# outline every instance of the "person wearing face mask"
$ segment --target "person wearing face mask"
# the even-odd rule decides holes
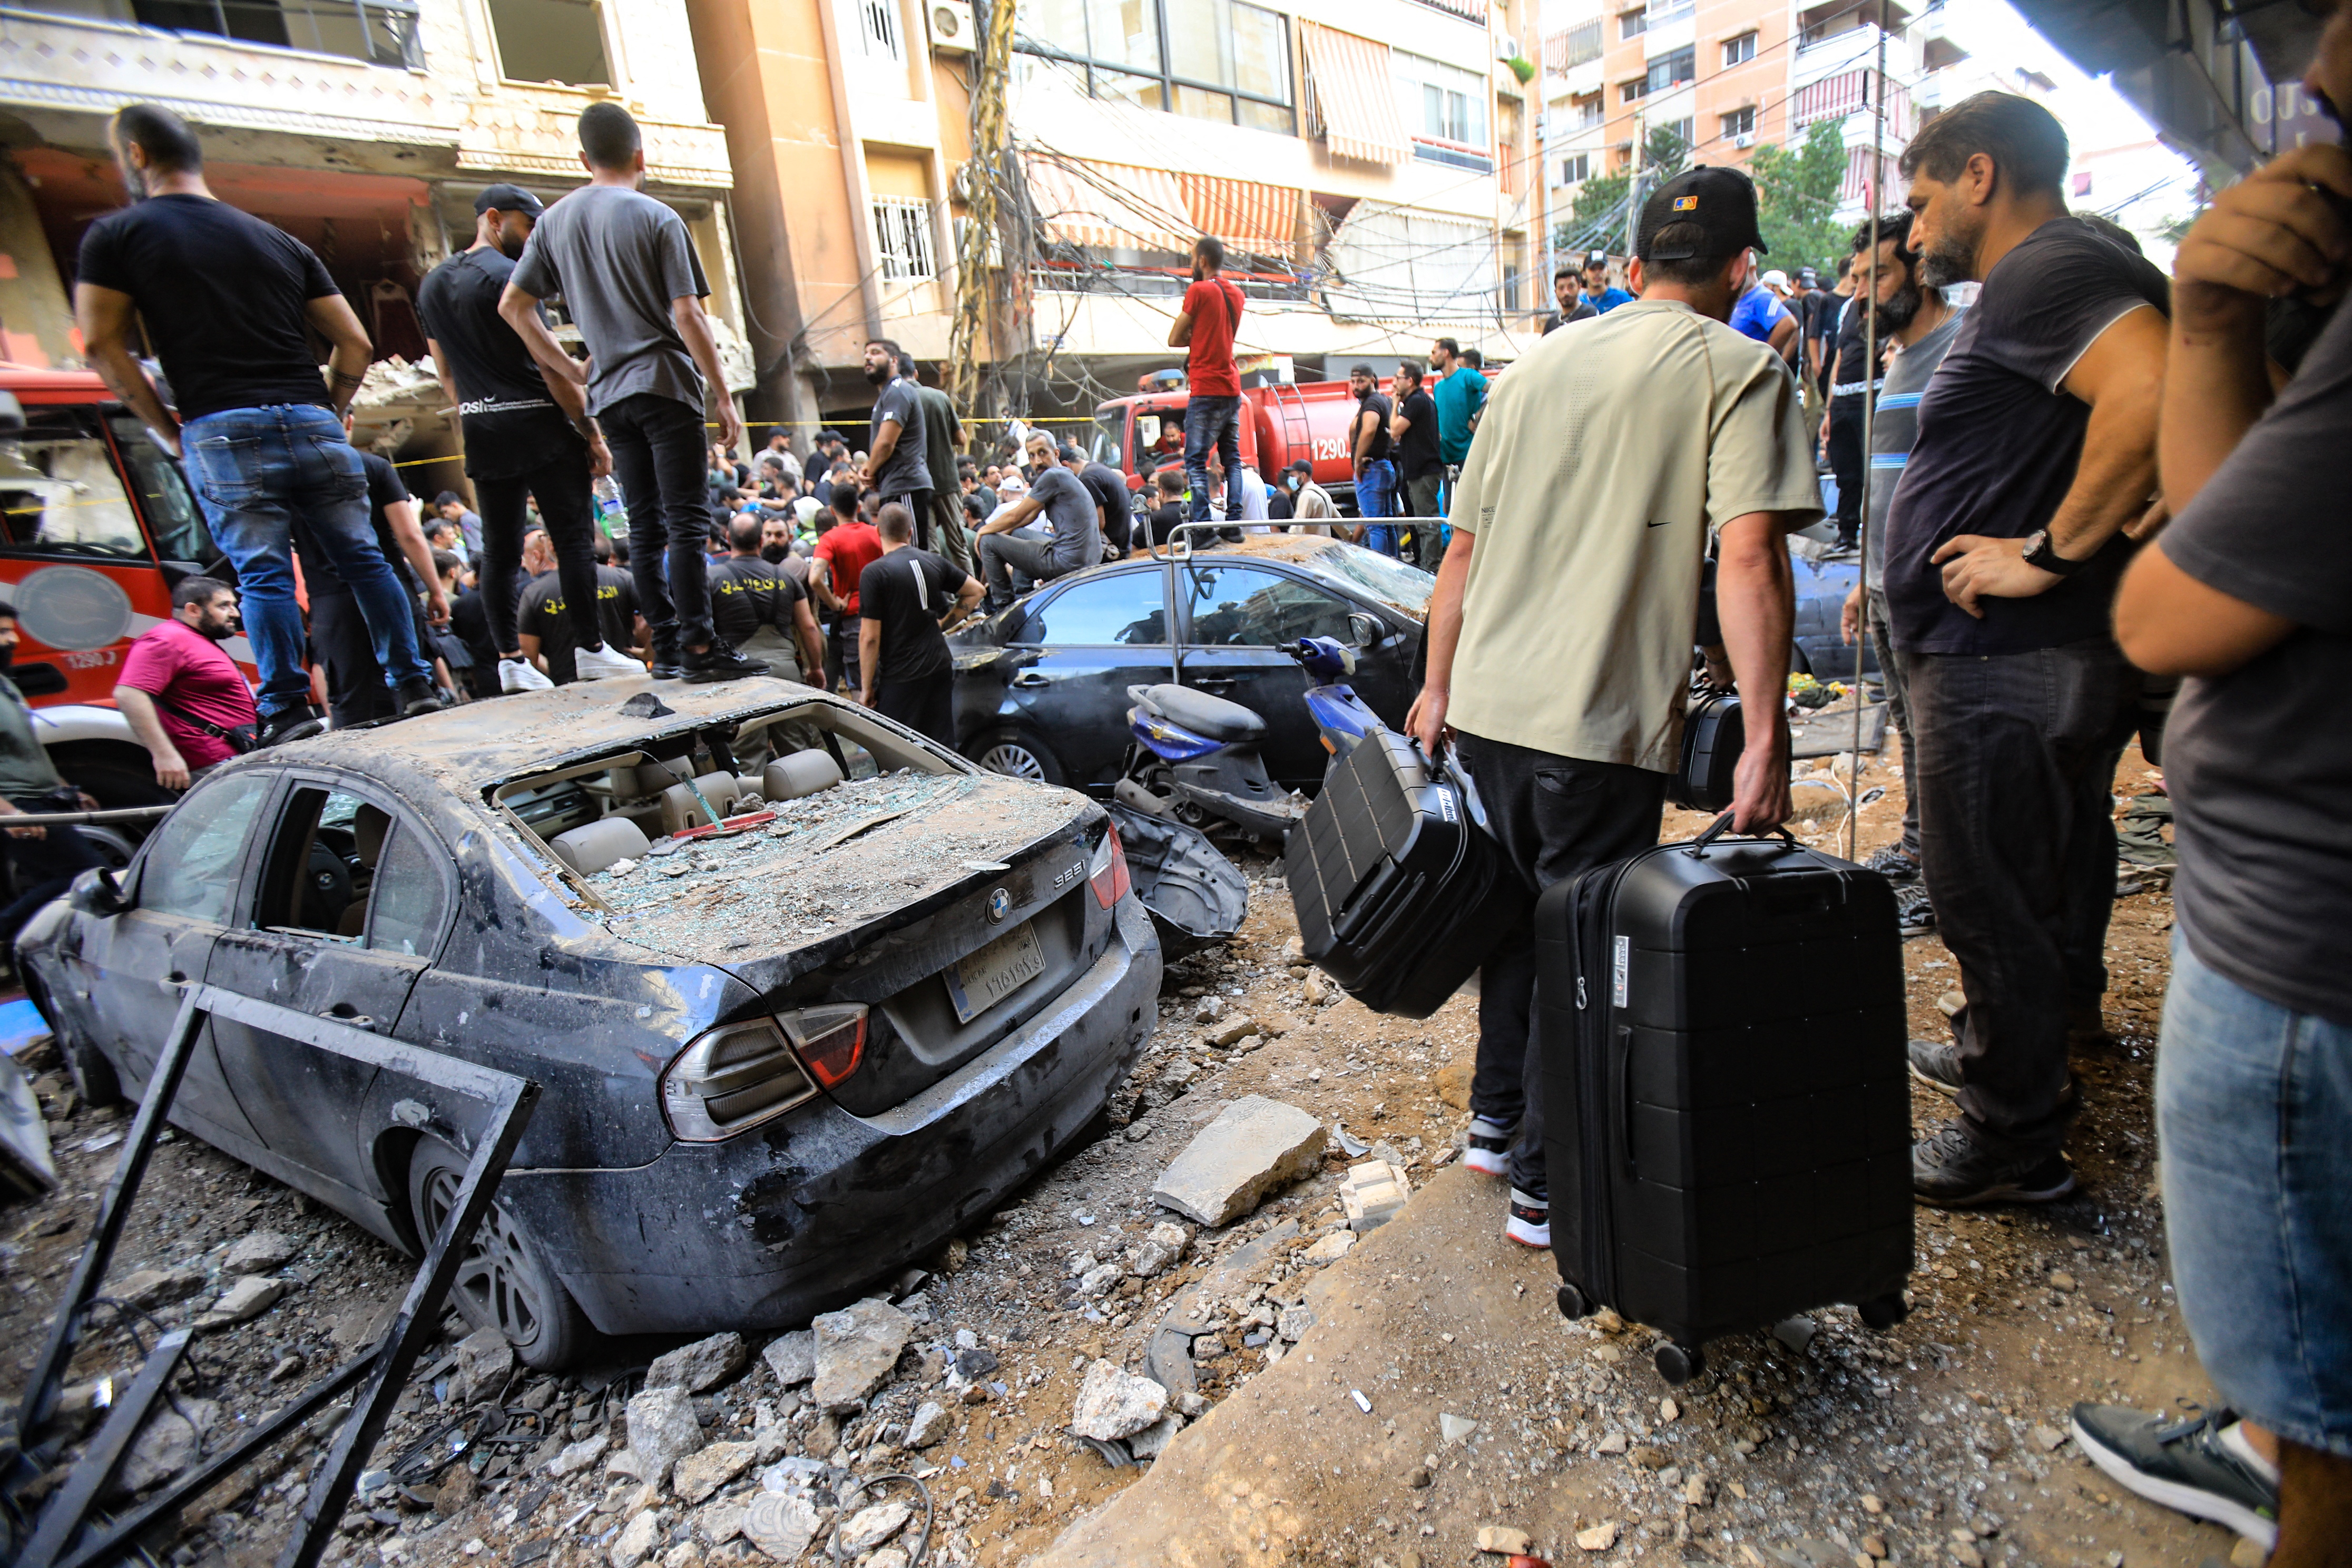
[[[547,689],[550,679],[522,655],[514,612],[517,575],[530,500],[535,498],[555,553],[566,601],[583,604],[595,601],[593,479],[611,472],[611,457],[598,425],[587,413],[583,388],[564,377],[549,383],[521,339],[499,314],[499,302],[543,209],[539,198],[513,184],[488,185],[477,195],[475,244],[436,268],[419,286],[418,303],[435,366],[464,434],[467,468],[483,517],[478,577],[499,654],[497,682],[505,692]],[[643,674],[643,667],[597,640],[579,646],[569,661],[582,679]],[[594,618],[575,620],[574,636],[599,638]]]
[[[158,784],[181,791],[232,756],[254,748],[254,733],[260,721],[253,694],[236,663],[220,645],[242,631],[236,593],[221,582],[199,576],[184,579],[173,588],[173,615],[136,638],[127,655],[113,698],[136,737],[151,754]]]
[[[1288,520],[1296,525],[1295,531],[1330,532],[1329,523],[1341,515],[1327,489],[1313,481],[1311,462],[1299,458],[1286,467],[1280,479]]]

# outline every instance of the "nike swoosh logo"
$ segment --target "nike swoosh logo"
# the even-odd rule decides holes
[[[1654,529],[1658,527],[1670,525],[1673,520],[1663,520],[1647,522],[1646,527]]]

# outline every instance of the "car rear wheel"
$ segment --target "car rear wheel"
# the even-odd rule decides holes
[[[542,1371],[562,1370],[576,1362],[588,1346],[593,1331],[545,1260],[545,1252],[527,1226],[502,1203],[494,1203],[467,1247],[449,1295],[450,1305],[474,1328],[498,1326],[523,1363]],[[409,1197],[421,1244],[428,1247],[457,1200],[467,1164],[466,1159],[446,1144],[428,1140],[418,1145],[410,1163]]]
[[[1003,731],[981,736],[967,748],[966,756],[986,770],[1009,776],[1054,784],[1065,784],[1066,776],[1055,754],[1042,743],[1017,731]]]

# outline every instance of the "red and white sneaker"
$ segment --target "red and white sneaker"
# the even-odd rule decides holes
[[[1517,1189],[1513,1188],[1505,1233],[1506,1239],[1532,1248],[1549,1249],[1550,1244],[1548,1201],[1536,1199]]]
[[[1501,1176],[1507,1173],[1508,1153],[1513,1137],[1513,1130],[1483,1118],[1473,1118],[1469,1127],[1463,1163],[1469,1170],[1487,1175]]]

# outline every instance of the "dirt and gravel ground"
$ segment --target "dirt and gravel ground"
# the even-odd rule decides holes
[[[2231,1554],[2231,1539],[2120,1495],[2063,1439],[2068,1405],[2083,1397],[2180,1410],[2209,1395],[2166,1285],[2147,1093],[2171,912],[2160,887],[2117,900],[2105,1041],[2078,1053],[2086,1108],[2072,1149],[2084,1189],[2061,1205],[1960,1216],[1921,1211],[1914,1315],[1889,1334],[1866,1331],[1848,1310],[1709,1346],[1707,1372],[1670,1396],[1638,1327],[1560,1320],[1549,1259],[1503,1242],[1500,1185],[1453,1167],[1476,1026],[1467,994],[1423,1023],[1371,1016],[1286,958],[1294,930],[1275,863],[1254,860],[1251,917],[1234,943],[1170,967],[1159,1033],[1100,1141],[1065,1160],[897,1298],[916,1326],[897,1379],[845,1422],[818,1415],[761,1363],[695,1402],[709,1436],[757,1444],[760,1462],[693,1503],[591,1462],[560,1478],[546,1466],[567,1443],[620,1431],[620,1405],[666,1343],[622,1343],[584,1376],[522,1376],[480,1398],[516,1410],[520,1439],[350,1514],[333,1562],[571,1567],[761,1560],[737,1531],[765,1462],[793,1454],[924,1478],[939,1512],[929,1560],[959,1563],[1470,1563],[1482,1526],[1519,1528],[1554,1563],[1723,1563],[1804,1568],[1870,1562],[2190,1568]],[[193,1315],[223,1292],[227,1249],[259,1231],[286,1237],[288,1294],[251,1321],[204,1337],[183,1407],[209,1422],[206,1451],[371,1338],[412,1265],[343,1220],[191,1140],[163,1147],[113,1272],[196,1270],[91,1341],[75,1379],[131,1371],[133,1336]],[[1223,1106],[1253,1092],[1286,1101],[1403,1159],[1416,1192],[1402,1216],[1332,1263],[1341,1153],[1221,1232],[1200,1230],[1173,1265],[1088,1299],[1078,1265],[1123,1254],[1169,1216],[1150,1197],[1155,1178]],[[1,1215],[0,1362],[22,1373],[78,1251],[125,1117],[78,1108],[51,1079],[61,1193]],[[1172,1308],[1213,1332],[1196,1348],[1199,1419],[1152,1465],[1117,1468],[1064,1432],[1086,1366],[1097,1356],[1140,1372],[1157,1324]],[[283,1543],[319,1444],[208,1498],[157,1551],[177,1565],[261,1563]],[[374,1461],[385,1465],[467,1405],[453,1319]],[[1936,1030],[1956,971],[1933,937],[1905,944],[1915,1033]],[[1899,770],[1865,766],[1863,853],[1893,837],[1902,805]],[[1809,837],[1837,847],[1834,791],[1801,790]],[[950,1417],[929,1447],[898,1447],[923,1401]],[[1948,1102],[1921,1089],[1914,1110],[1923,1126],[1950,1115]],[[913,1530],[861,1561],[901,1568]],[[1257,1026],[1230,1047],[1206,1043],[1244,1016]],[[2146,773],[2134,752],[2116,786],[2129,795]],[[1689,837],[1702,822],[1678,815],[1666,837]],[[1477,1424],[1449,1443],[1444,1415]]]

